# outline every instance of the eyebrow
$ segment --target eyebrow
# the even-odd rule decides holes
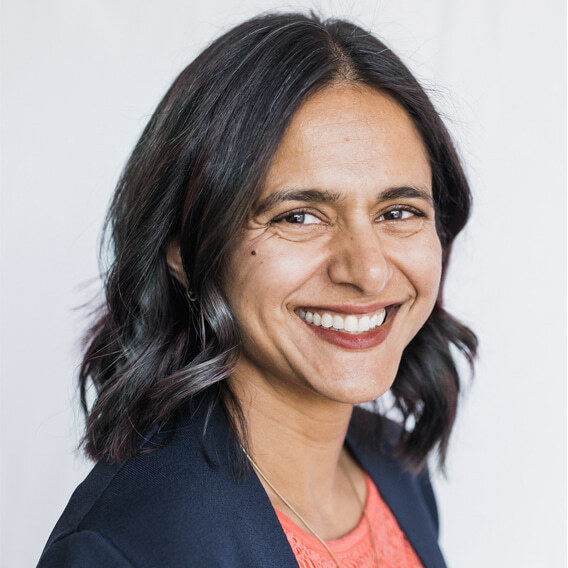
[[[323,203],[335,203],[341,200],[342,197],[340,193],[326,190],[309,189],[305,190],[282,189],[272,193],[265,198],[259,201],[254,208],[255,215],[259,215],[270,210],[280,203],[288,201],[312,202]]]
[[[434,205],[433,197],[431,193],[424,188],[409,186],[404,186],[400,187],[396,187],[388,189],[380,193],[376,202],[386,201],[404,198],[415,198],[425,200],[432,206]]]
[[[284,202],[291,201],[295,201],[317,203],[337,203],[343,199],[342,193],[325,190],[311,189],[302,190],[288,189],[282,189],[272,193],[257,203],[254,208],[254,214],[257,216],[269,211],[277,205]],[[430,192],[420,187],[404,186],[386,189],[378,194],[376,202],[388,201],[405,198],[415,198],[425,200],[432,206],[434,205],[433,198]]]

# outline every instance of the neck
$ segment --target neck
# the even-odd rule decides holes
[[[320,528],[325,538],[336,538],[347,532],[356,525],[360,517],[360,508],[354,497],[348,476],[354,478],[361,497],[365,499],[365,483],[361,471],[344,448],[344,442],[353,409],[352,405],[324,399],[306,387],[296,385],[288,389],[282,387],[282,381],[273,381],[255,375],[254,370],[238,368],[229,380],[243,410],[247,426],[247,441],[250,454],[270,481],[311,523]],[[274,506],[297,522],[295,516],[271,489],[261,480]]]

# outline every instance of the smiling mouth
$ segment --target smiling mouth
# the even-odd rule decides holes
[[[355,315],[346,315],[342,316],[323,311],[319,311],[304,309],[300,309],[296,311],[297,315],[309,324],[329,330],[355,335],[362,334],[379,327],[383,325],[387,316],[387,308],[382,308],[370,316],[366,315],[361,316]]]

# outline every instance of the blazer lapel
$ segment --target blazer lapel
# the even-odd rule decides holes
[[[421,492],[418,480],[412,473],[403,470],[399,462],[386,452],[371,451],[358,442],[356,433],[350,428],[346,442],[355,457],[372,479],[381,495],[395,517],[400,527],[413,547],[425,568],[447,568],[437,541],[437,529]]]

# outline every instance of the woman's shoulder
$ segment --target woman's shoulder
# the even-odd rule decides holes
[[[175,433],[167,443],[151,452],[140,454],[117,465],[100,460],[74,492],[49,538],[40,562],[39,567],[57,566],[50,559],[63,557],[70,558],[81,554],[81,561],[68,566],[78,566],[92,558],[105,559],[105,563],[93,565],[122,566],[116,558],[126,559],[123,543],[135,543],[142,548],[152,532],[159,531],[159,522],[173,528],[186,513],[187,520],[192,517],[180,506],[185,502],[179,498],[180,492],[184,491],[190,501],[199,478],[196,445],[186,433]],[[148,443],[158,445],[159,436],[154,435]]]
[[[159,446],[152,451],[140,454],[118,466],[99,461],[74,493],[48,541],[38,567],[90,567],[90,558],[104,558],[95,566],[225,566],[227,559],[234,559],[231,567],[257,565],[250,558],[272,557],[275,548],[286,559],[285,537],[278,547],[279,524],[256,476],[241,481],[234,476],[227,451],[228,427],[221,414],[215,413],[203,438],[203,420],[188,417],[177,424],[172,432],[160,432],[148,442]],[[64,560],[77,557],[76,561]],[[256,540],[260,533],[264,538]]]

